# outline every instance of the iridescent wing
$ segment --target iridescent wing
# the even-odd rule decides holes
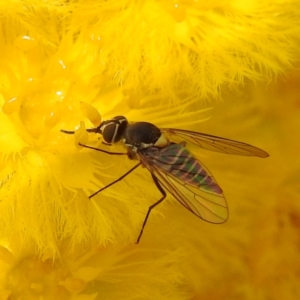
[[[215,136],[197,132],[179,129],[167,128],[160,128],[161,132],[171,139],[173,142],[179,143],[185,141],[189,142],[207,150],[229,154],[247,156],[254,156],[264,158],[270,155],[263,150],[245,143],[232,140]]]
[[[206,221],[212,223],[224,223],[228,217],[228,211],[227,204],[221,189],[209,171],[192,156],[191,153],[180,144],[173,143],[163,148],[158,148],[154,147],[148,148],[138,153],[139,158],[142,163],[158,180],[163,187],[167,190],[187,209],[197,216]]]

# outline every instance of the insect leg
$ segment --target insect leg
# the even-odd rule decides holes
[[[161,193],[162,194],[162,198],[161,198],[156,202],[148,208],[148,211],[145,217],[140,233],[136,242],[136,244],[138,244],[141,238],[145,227],[149,216],[152,209],[162,202],[166,197],[166,193],[160,184],[156,176],[151,173],[152,178],[156,186]]]
[[[89,196],[89,200],[90,199],[102,191],[106,189],[111,186],[120,181],[132,172],[139,166],[142,164],[140,163],[139,163],[136,165],[120,177],[116,180],[112,182],[106,186],[100,189],[91,195]]]
[[[79,145],[85,148],[91,149],[94,150],[105,153],[111,155],[127,155],[127,153],[115,152],[111,152],[104,150],[98,148],[85,145],[84,145],[80,143],[79,144]]]

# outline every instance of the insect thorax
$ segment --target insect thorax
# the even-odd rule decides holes
[[[168,141],[166,137],[162,134],[159,128],[154,125],[150,123],[144,122],[140,122],[127,126],[124,135],[124,142],[126,146],[132,148],[136,152],[139,150],[147,148],[154,146],[159,147],[163,147],[167,145]]]

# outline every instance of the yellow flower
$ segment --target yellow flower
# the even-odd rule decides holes
[[[297,0],[283,1],[173,1],[45,1],[1,1],[0,66],[0,125],[0,230],[0,299],[234,299],[278,299],[299,297],[297,282],[299,275],[295,261],[299,245],[299,228],[300,208],[298,202],[299,154],[299,106],[297,101],[299,73],[286,73],[299,56],[300,6]],[[230,209],[230,221],[222,226],[215,226],[200,221],[169,196],[165,202],[153,210],[140,245],[134,245],[149,206],[159,199],[160,195],[145,168],[138,168],[125,179],[90,199],[90,195],[119,177],[135,165],[125,156],[112,156],[78,146],[78,142],[114,152],[127,152],[121,144],[110,147],[103,145],[100,134],[87,134],[85,128],[97,127],[101,121],[123,114],[131,121],[150,121],[158,126],[184,128],[201,131],[255,144],[272,154],[269,160],[262,160],[202,152],[195,153],[209,168],[226,194]],[[279,81],[265,90],[265,82],[279,74],[288,74],[286,87]],[[214,112],[204,103],[220,97],[227,103],[215,102]],[[75,136],[64,134],[62,130],[76,130]],[[215,119],[204,123],[212,114]]]

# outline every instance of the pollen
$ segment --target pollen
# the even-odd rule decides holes
[[[29,50],[37,46],[38,44],[38,43],[34,38],[27,35],[23,35],[25,36],[19,36],[19,37],[15,39],[14,43],[16,47],[24,51]]]
[[[2,107],[2,112],[8,115],[18,110],[20,110],[19,109],[21,105],[21,101],[20,97],[14,97],[12,98],[7,100]],[[3,97],[2,94],[1,97]]]
[[[83,114],[86,116],[95,127],[99,126],[101,122],[101,116],[98,110],[93,106],[85,102],[81,101],[80,103]]]
[[[75,141],[75,146],[79,149],[83,148],[78,144],[87,144],[88,138],[88,133],[87,133],[85,125],[83,121],[81,121],[80,124],[79,128],[75,131],[74,139]]]

